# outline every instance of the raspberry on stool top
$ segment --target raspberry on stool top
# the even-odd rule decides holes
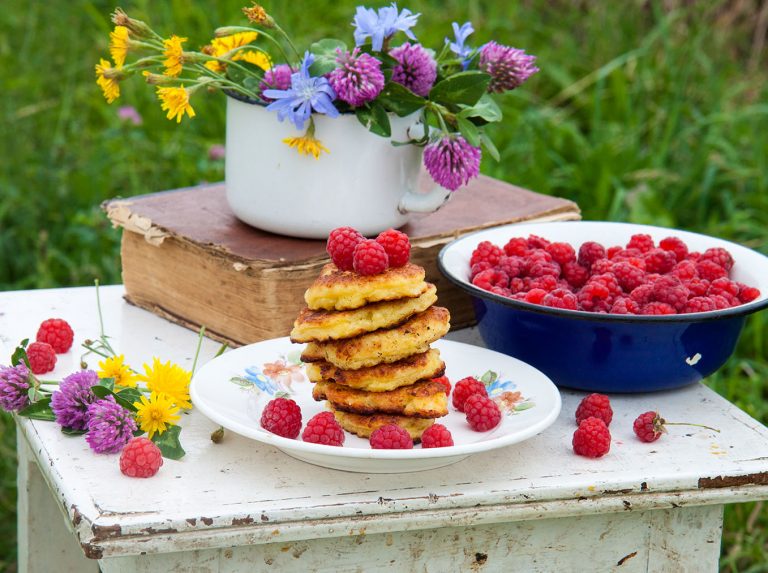
[[[163,464],[163,460],[161,452],[158,446],[146,437],[133,437],[123,449],[120,456],[119,463],[120,469],[123,474],[129,477],[147,478],[155,475]]]
[[[49,343],[56,353],[65,353],[71,348],[73,341],[74,333],[71,327],[64,319],[52,318],[44,321],[40,326],[37,332],[36,339],[39,342]]]
[[[27,357],[29,361],[30,368],[35,375],[44,374],[54,370],[56,363],[56,354],[53,348],[50,344],[43,342],[32,342],[26,349]]]

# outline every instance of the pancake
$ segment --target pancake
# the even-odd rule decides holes
[[[335,341],[309,342],[300,358],[304,362],[316,362],[324,360],[342,369],[351,370],[372,366],[382,363],[392,363],[414,354],[426,352],[430,344],[445,335],[450,327],[450,312],[442,307],[433,306],[425,311],[414,316],[406,322],[395,328],[379,330],[352,338]]]
[[[425,275],[425,271],[422,267],[409,263],[401,267],[390,268],[382,273],[366,276],[350,271],[341,271],[331,262],[323,267],[319,276],[305,293],[305,300],[310,310],[345,310],[359,308],[370,303],[382,301],[416,297],[422,294]]]
[[[433,419],[416,418],[385,414],[363,415],[336,410],[329,405],[331,411],[333,412],[336,419],[343,429],[357,435],[362,438],[369,438],[372,432],[385,425],[395,424],[405,429],[415,442],[419,442],[424,431],[434,423]]]
[[[354,370],[344,370],[324,361],[306,364],[305,372],[310,381],[316,383],[325,381],[343,385],[355,389],[376,392],[390,391],[400,387],[412,384],[419,380],[435,378],[443,375],[445,366],[437,349],[431,349],[424,353],[414,355],[393,363],[383,363],[371,367]]]
[[[389,328],[402,323],[415,314],[424,311],[437,301],[436,286],[423,282],[420,296],[370,304],[357,309],[338,311],[312,310],[306,307],[300,312],[290,336],[292,342],[305,343],[303,342],[343,339],[384,328]]]
[[[440,383],[429,380],[425,380],[385,392],[372,392],[353,389],[342,385],[324,381],[316,383],[313,388],[313,398],[317,401],[326,400],[337,410],[366,415],[381,413],[420,418],[438,418],[448,414],[448,401],[444,386]]]

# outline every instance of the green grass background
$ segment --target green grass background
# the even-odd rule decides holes
[[[587,218],[659,224],[721,236],[768,253],[768,111],[766,34],[768,2],[761,0],[662,1],[552,0],[503,1],[414,0],[403,5],[423,14],[416,32],[424,43],[439,47],[453,20],[474,22],[476,44],[492,39],[536,53],[541,71],[524,88],[504,97],[505,121],[491,132],[502,154],[501,162],[484,161],[483,172],[544,193],[574,199]],[[166,120],[151,90],[137,79],[123,85],[121,100],[107,106],[93,80],[93,64],[106,53],[113,2],[87,0],[5,1],[0,13],[0,290],[24,289],[120,282],[119,233],[109,227],[98,206],[102,200],[223,179],[223,162],[208,158],[209,146],[224,143],[224,103],[222,94],[204,94],[193,101],[198,117],[179,126]],[[768,421],[766,313],[751,317],[733,359],[706,383],[764,423]],[[217,25],[241,23],[239,1],[135,1],[121,4],[131,15],[150,21],[159,33],[188,36],[190,46],[203,46]],[[727,508],[721,564],[722,571],[768,571],[767,518],[761,503]],[[350,21],[356,4],[350,0],[275,1],[264,4],[301,43],[327,36],[351,37]],[[4,415],[0,419],[0,569],[15,570],[15,449],[13,420]],[[143,115],[143,125],[134,127],[117,119],[118,105],[132,105]]]

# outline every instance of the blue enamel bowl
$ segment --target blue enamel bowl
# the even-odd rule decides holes
[[[544,372],[559,386],[594,392],[646,392],[670,389],[698,382],[721,367],[733,352],[747,316],[768,306],[768,258],[752,250],[731,242],[699,234],[658,227],[621,223],[576,221],[572,222],[518,224],[487,229],[465,236],[445,246],[440,253],[438,263],[441,272],[452,282],[471,295],[481,336],[488,347],[525,361]],[[606,246],[625,245],[635,233],[650,234],[656,242],[668,236],[680,237],[692,251],[703,251],[712,247],[723,247],[731,253],[735,261],[731,279],[759,288],[762,295],[756,300],[737,307],[716,311],[666,316],[640,316],[612,315],[557,309],[510,299],[478,288],[469,281],[469,263],[472,252],[480,242],[487,241],[502,246],[512,237],[534,234],[552,241],[568,242],[577,249],[584,241],[597,241]]]

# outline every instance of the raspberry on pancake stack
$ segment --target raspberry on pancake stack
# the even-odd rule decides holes
[[[410,244],[405,234],[391,229],[382,233],[374,240],[367,240],[352,228],[343,227],[330,232],[327,249],[332,259],[305,293],[306,306],[298,315],[290,339],[297,343],[308,343],[302,355],[308,377],[314,383],[313,396],[318,401],[325,400],[339,423],[344,429],[364,438],[383,425],[395,424],[405,429],[416,443],[436,418],[448,415],[448,403],[445,386],[431,380],[442,375],[445,367],[438,350],[429,346],[448,332],[450,315],[447,309],[433,305],[437,299],[435,286],[425,281],[425,269],[409,262]]]

